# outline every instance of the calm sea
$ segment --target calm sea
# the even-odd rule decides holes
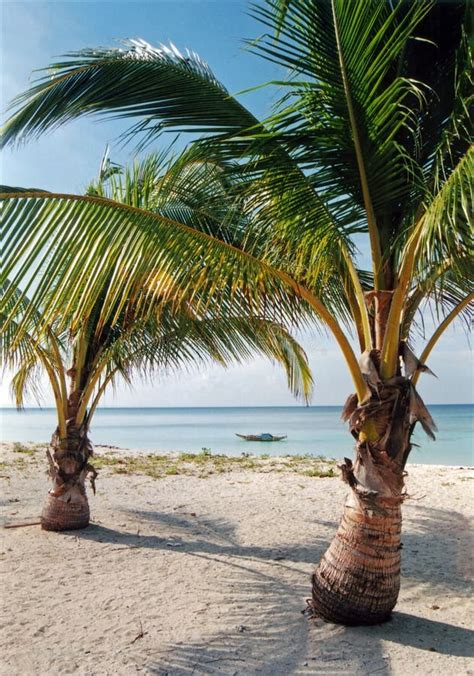
[[[151,451],[181,451],[198,452],[205,448],[217,453],[237,455],[245,452],[257,454],[266,453],[273,455],[300,454],[308,453],[336,458],[350,456],[353,443],[345,425],[340,421],[340,407],[231,407],[225,408],[103,408],[96,412],[91,432],[94,443]],[[414,441],[421,446],[413,449],[410,458],[412,463],[456,465],[474,465],[474,405],[434,405],[429,407],[439,429],[436,442],[429,440],[421,429],[416,430]],[[54,409],[29,409],[19,412],[13,409],[0,409],[1,440],[44,442],[48,440],[56,424]],[[256,434],[264,432],[289,435],[286,440],[276,443],[246,442],[235,437],[235,432]]]

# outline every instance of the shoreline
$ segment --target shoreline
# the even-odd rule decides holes
[[[264,471],[271,472],[271,463],[286,464],[294,468],[299,465],[306,467],[312,463],[316,463],[326,467],[333,467],[335,472],[338,473],[337,464],[343,460],[332,456],[317,455],[310,453],[303,453],[273,455],[265,452],[266,444],[262,443],[262,453],[257,454],[252,452],[247,453],[243,450],[241,454],[218,453],[204,448],[199,452],[189,452],[182,450],[176,450],[172,451],[156,449],[145,449],[104,444],[93,444],[94,449],[93,462],[98,458],[100,463],[105,460],[104,465],[99,465],[99,469],[106,465],[107,455],[114,455],[131,460],[146,457],[167,458],[170,462],[185,459],[191,462],[204,456],[216,460],[222,459],[236,464],[244,462],[243,458],[250,459],[258,463],[264,460],[269,462],[263,463]],[[37,442],[23,442],[0,440],[0,455],[6,451],[16,446],[23,447],[24,451],[18,450],[18,454],[30,455],[30,451],[38,454],[48,446],[49,441]],[[460,463],[451,465],[435,463],[415,463],[407,462],[407,472],[411,468],[422,468],[474,470],[474,465]]]
[[[237,464],[231,471],[202,474],[199,460],[194,472],[162,475],[114,471],[114,464],[102,467],[95,497],[88,491],[93,523],[87,529],[62,533],[44,532],[37,526],[1,529],[0,568],[6,590],[1,599],[0,665],[11,676],[76,674],[84,676],[144,674],[148,676],[203,674],[285,676],[289,674],[381,674],[385,676],[405,676],[414,669],[420,674],[469,674],[471,669],[473,604],[470,596],[473,507],[469,482],[474,478],[471,470],[423,465],[409,468],[403,527],[402,590],[392,620],[384,625],[350,628],[306,620],[301,613],[310,592],[310,574],[336,531],[347,489],[337,476],[309,476],[293,471],[255,471]],[[1,444],[2,462],[13,463],[0,471],[4,521],[16,523],[37,519],[49,485],[43,452],[15,452],[12,445]]]
[[[91,440],[96,446],[112,445],[138,453],[188,452],[199,453],[204,446],[214,453],[236,456],[249,451],[254,454],[269,453],[280,456],[291,454],[302,455],[308,453],[339,458],[352,457],[353,440],[345,424],[340,419],[340,408],[291,406],[293,407],[229,407],[214,408],[204,407],[182,408],[166,407],[98,409],[90,431]],[[474,406],[443,405],[431,412],[439,428],[436,443],[427,438],[421,428],[416,430],[413,440],[414,447],[410,455],[410,463],[455,466],[474,465],[472,442]],[[48,442],[57,424],[55,410],[25,409],[21,414],[14,410],[1,412],[2,439],[13,442],[17,441]],[[276,443],[249,442],[239,439],[234,433],[258,433],[266,431],[287,435],[287,439]]]

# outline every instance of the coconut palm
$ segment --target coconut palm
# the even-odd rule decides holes
[[[233,302],[246,313],[268,307],[297,322],[309,311],[335,335],[354,383],[355,393],[348,398],[343,414],[356,441],[355,462],[346,458],[340,469],[350,489],[339,530],[312,577],[311,612],[335,623],[375,624],[388,618],[397,600],[400,583],[400,537],[405,468],[411,448],[411,436],[418,420],[431,437],[436,426],[415,388],[431,350],[454,319],[472,316],[472,183],[474,152],[470,145],[471,63],[467,37],[468,3],[355,0],[266,0],[252,11],[268,32],[252,43],[250,48],[286,69],[281,81],[271,83],[279,97],[270,117],[260,122],[216,78],[208,66],[193,52],[180,53],[174,45],[154,47],[138,39],[119,49],[93,49],[69,55],[69,60],[51,65],[46,76],[14,101],[15,111],[3,131],[5,143],[31,138],[82,115],[113,115],[137,120],[126,133],[148,145],[168,128],[198,132],[206,136],[195,144],[195,151],[220,167],[246,217],[235,223],[237,237],[230,241],[216,233],[183,231],[175,220],[172,227],[156,224],[154,242],[145,222],[123,232],[135,244],[126,264],[140,266],[140,251],[161,244],[159,265],[170,275],[183,297],[191,293],[212,302],[212,312]],[[76,197],[27,194],[7,197],[6,220],[9,233],[22,226],[35,234],[35,244],[27,245],[24,234],[6,235],[16,258],[21,252],[25,259],[24,275],[40,260],[46,230],[64,235],[61,226],[95,211],[103,223],[119,216],[104,202],[79,205]],[[94,264],[77,251],[77,266],[64,272],[50,308],[62,307],[70,294],[81,303],[91,303],[98,295],[93,283],[79,296],[80,283]],[[414,339],[424,332],[420,311],[429,306],[439,323],[419,358],[413,352]],[[371,262],[370,270],[359,269],[354,236],[367,238]],[[67,233],[68,246],[78,247],[77,234]],[[103,245],[116,261],[114,241]],[[60,262],[47,261],[55,270]],[[347,338],[350,330],[357,346]]]
[[[101,305],[114,281],[111,274],[93,308],[72,328],[57,317],[40,332],[36,328],[42,325],[44,311],[56,280],[47,276],[47,291],[41,291],[42,303],[36,306],[7,280],[4,290],[9,299],[0,316],[0,362],[13,373],[12,388],[17,406],[22,407],[27,392],[39,395],[38,384],[42,373],[46,372],[55,400],[58,424],[47,451],[52,487],[47,496],[41,518],[42,528],[49,530],[66,530],[86,527],[89,522],[89,507],[85,486],[87,475],[95,492],[96,471],[90,462],[93,451],[89,430],[94,413],[107,389],[119,378],[129,384],[137,374],[147,377],[211,362],[225,366],[261,354],[283,365],[287,374],[289,387],[297,395],[307,399],[311,394],[312,379],[304,352],[283,326],[262,317],[240,316],[227,312],[218,318],[197,314],[191,302],[180,302],[179,297],[166,301],[156,292],[153,312],[143,322],[133,308],[139,308],[139,299],[135,298],[110,321],[101,324]],[[89,185],[88,194],[100,194],[127,204],[140,204],[140,208],[162,212],[185,210],[187,217],[197,222],[221,216],[221,227],[225,226],[223,190],[217,191],[214,168],[194,163],[189,167],[179,161],[168,167],[163,155],[151,155],[121,175],[105,158],[99,180]],[[198,213],[206,197],[206,214]],[[40,285],[45,281],[40,274],[35,280]],[[180,199],[186,182],[186,199]]]

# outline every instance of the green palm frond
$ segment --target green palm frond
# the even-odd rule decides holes
[[[4,374],[8,372],[13,373],[11,389],[16,405],[22,408],[26,396],[33,396],[38,402],[42,397],[41,375],[46,371],[55,395],[60,418],[63,412],[65,400],[65,388],[63,360],[65,356],[66,334],[60,333],[51,325],[46,327],[42,338],[37,335],[37,328],[41,323],[41,312],[9,279],[3,283],[2,292],[4,300],[0,312],[0,367]],[[29,317],[24,321],[25,316]]]
[[[133,131],[145,134],[150,141],[168,125],[183,129],[191,127],[195,130],[214,133],[237,134],[257,124],[257,120],[231,96],[200,57],[191,50],[182,55],[173,44],[154,47],[142,40],[128,40],[123,48],[107,49],[89,49],[68,54],[69,60],[51,64],[46,73],[32,88],[16,98],[12,104],[18,111],[11,116],[3,132],[3,144],[30,139],[82,115],[99,114],[127,118],[142,118]]]
[[[336,184],[338,196],[350,194],[354,202],[364,209],[368,229],[371,236],[373,259],[380,259],[389,233],[394,206],[409,194],[416,176],[414,163],[399,139],[404,135],[415,135],[417,131],[417,118],[408,101],[420,108],[424,98],[423,84],[397,74],[397,65],[412,34],[431,6],[427,3],[395,3],[393,10],[388,3],[360,0],[352,2],[309,0],[292,0],[286,4],[284,21],[281,17],[281,3],[276,0],[268,0],[264,5],[255,9],[255,15],[277,35],[267,34],[255,48],[258,52],[288,68],[291,79],[284,85],[279,107],[273,118],[273,128],[301,164],[314,172],[320,192],[332,194]]]
[[[154,138],[163,125],[176,128],[188,127],[194,131],[204,131],[219,135],[219,145],[209,140],[202,144],[208,159],[215,153],[220,169],[224,159],[239,160],[231,167],[226,165],[224,177],[233,175],[232,180],[242,181],[243,164],[246,169],[245,185],[251,183],[257,175],[262,178],[265,193],[273,191],[275,203],[285,182],[285,195],[292,194],[292,212],[305,210],[311,205],[311,228],[331,231],[331,247],[324,251],[324,237],[319,240],[317,248],[305,256],[327,266],[332,262],[334,280],[341,275],[347,278],[348,274],[345,256],[332,256],[336,238],[342,248],[348,248],[347,235],[331,215],[306,178],[274,134],[266,131],[262,124],[232,96],[193,52],[182,56],[175,48],[151,47],[142,41],[128,42],[124,49],[92,50],[71,55],[71,60],[50,66],[46,77],[14,101],[14,107],[20,108],[5,125],[4,142],[8,143],[40,134],[78,116],[98,113],[138,117],[139,121],[132,132],[142,132]],[[196,218],[197,210],[193,203],[191,215],[185,201],[180,197],[178,206],[167,195],[161,208],[161,213],[181,222],[189,223],[190,214],[194,220],[192,226],[215,232],[215,224],[204,215],[199,224]],[[218,236],[235,243],[220,213],[220,229]],[[192,178],[188,163],[188,180],[199,178],[199,170],[194,166]],[[314,284],[325,288],[319,271],[314,277]],[[335,297],[332,309],[336,313],[341,304],[340,298]],[[110,178],[123,185],[125,178],[116,174]],[[180,184],[184,186],[185,173],[181,171]],[[216,207],[216,199],[207,206]],[[122,95],[125,87],[128,95]],[[231,230],[235,234],[235,223]]]
[[[165,128],[205,134],[177,158],[164,151],[122,171],[112,165],[106,152],[99,177],[86,197],[9,191],[6,195],[6,274],[43,309],[43,327],[57,316],[76,331],[97,309],[93,340],[120,321],[128,332],[134,321],[163,321],[168,307],[194,321],[216,321],[223,317],[263,318],[288,327],[317,316],[332,329],[346,357],[360,397],[366,388],[342,327],[350,326],[362,349],[382,348],[382,376],[391,377],[397,368],[400,331],[404,337],[424,299],[453,318],[470,312],[461,296],[472,281],[472,159],[469,112],[472,95],[467,24],[468,2],[348,0],[265,0],[253,11],[269,32],[253,44],[254,50],[287,69],[287,78],[278,82],[279,98],[273,114],[261,123],[231,95],[195,53],[181,54],[173,45],[153,47],[140,40],[127,42],[123,49],[88,50],[71,54],[14,101],[14,112],[4,130],[4,144],[37,136],[82,115],[101,115],[135,119],[127,134],[152,142]],[[388,291],[391,305],[384,335],[373,341],[376,309],[367,310],[364,291]],[[372,272],[357,269],[353,236],[368,233],[371,244]]]
[[[419,271],[429,269],[433,270],[449,261],[452,274],[456,274],[461,279],[465,279],[466,271],[471,281],[473,276],[472,259],[474,252],[473,228],[474,200],[474,146],[471,146],[453,170],[436,195],[432,198],[420,220],[420,240],[417,251],[416,264]]]
[[[34,358],[29,359],[31,360],[23,361],[20,366],[16,371],[11,381],[10,388],[11,394],[17,408],[20,409],[24,407],[27,397],[31,397],[38,403],[42,401],[44,394],[41,385],[41,378],[44,372],[40,359]]]
[[[207,157],[198,146],[194,145],[175,157],[168,148],[164,152],[148,154],[142,161],[137,160],[129,167],[125,167],[121,172],[92,183],[87,190],[87,194],[102,197],[152,212],[202,231],[235,245],[241,244],[248,223],[237,195],[238,174],[228,163]]]
[[[230,305],[244,314],[273,314],[277,320],[293,321],[304,309],[299,301],[297,285],[284,274],[242,251],[204,233],[156,214],[100,198],[22,193],[18,195],[4,195],[5,259],[4,276],[12,275],[13,284],[27,294],[31,290],[32,306],[39,306],[48,294],[48,301],[42,308],[42,322],[47,326],[60,315],[74,329],[100,300],[103,310],[101,324],[112,322],[133,305],[133,312],[148,317],[164,302],[171,301],[177,305],[187,304],[197,316],[215,315]],[[8,302],[11,297],[8,290],[3,301]],[[57,254],[50,256],[51,246]],[[35,277],[38,284],[33,288]]]
[[[189,240],[182,242],[188,261],[195,263],[200,257],[195,244],[206,247],[196,269],[202,279],[212,259],[211,247],[230,247],[209,236],[208,231],[236,230],[227,239],[242,239],[241,213],[224,166],[202,159],[191,149],[176,160],[165,153],[155,154],[116,172],[101,172],[100,178],[88,187],[88,198],[40,195],[52,209],[35,204],[38,194],[32,196],[20,190],[4,196],[6,235],[6,274],[11,273],[14,281],[6,285],[4,297],[5,321],[3,336],[11,354],[13,343],[25,344],[37,356],[49,334],[44,332],[48,318],[62,317],[54,326],[69,331],[68,356],[74,365],[76,386],[90,395],[95,388],[98,398],[118,374],[130,383],[138,368],[145,373],[188,367],[203,361],[219,362],[223,365],[249,358],[257,352],[284,365],[291,391],[307,400],[311,394],[312,380],[304,351],[282,325],[248,313],[253,293],[263,301],[261,305],[253,304],[252,311],[271,314],[272,303],[265,300],[265,265],[233,247],[229,248],[241,259],[250,263],[249,274],[256,276],[255,287],[230,288],[220,294],[219,284],[228,285],[229,280],[212,266],[217,278],[205,281],[201,289],[189,276],[189,265],[183,255],[167,254],[177,245],[160,245],[156,239],[157,229],[165,225],[170,238],[187,233]],[[287,309],[295,317],[301,302],[294,288],[277,272],[276,279],[286,297]],[[31,361],[21,355],[12,386],[20,393],[33,371]],[[76,250],[72,241],[78,231],[86,240],[83,252]],[[121,208],[116,216],[98,216],[97,205],[110,210]],[[98,248],[111,265],[106,270],[94,258]],[[182,216],[198,228],[194,229],[170,218],[170,213]],[[84,217],[72,207],[78,202],[92,210]],[[76,306],[68,292],[77,290],[85,302]],[[248,316],[235,317],[239,296]],[[130,243],[136,259],[130,261],[130,248],[123,254],[123,241]],[[81,366],[75,362],[75,344],[81,345]],[[59,205],[55,224],[57,201],[70,202],[71,212]],[[204,299],[206,288],[212,292],[212,303]],[[26,299],[26,290],[31,286],[33,302]],[[24,199],[33,201],[25,210],[22,204]],[[106,236],[103,251],[98,236]],[[69,274],[82,268],[82,277]],[[92,295],[89,282],[93,277],[94,283]],[[17,216],[24,231],[19,233]],[[99,266],[104,275],[97,280]],[[11,211],[12,201],[20,208]],[[267,269],[266,274],[271,278],[274,272]],[[276,315],[284,317],[280,306]],[[104,224],[111,230],[104,234]]]
[[[51,352],[46,343],[39,342],[36,335],[36,328],[41,321],[41,313],[32,303],[10,280],[6,279],[2,285],[2,304],[0,310],[0,368],[14,370],[26,363],[32,364],[35,360],[39,362],[41,353],[53,360]],[[55,339],[61,350],[64,336],[55,333]],[[27,314],[29,323],[23,322],[23,331],[19,330],[20,325]],[[49,332],[53,331],[49,326]]]
[[[443,315],[450,311],[453,307],[461,302],[469,293],[472,286],[472,255],[452,257],[447,257],[439,266],[429,265],[426,271],[417,275],[413,280],[411,290],[405,306],[402,335],[407,336],[416,313],[425,300],[429,302]]]
[[[225,367],[233,363],[242,363],[257,355],[264,356],[282,365],[286,372],[289,388],[295,396],[308,401],[311,396],[313,381],[305,352],[283,326],[261,318],[231,317],[197,320],[184,313],[178,313],[166,308],[158,321],[150,321],[142,324],[138,323],[128,332],[124,332],[118,340],[102,351],[94,368],[103,370],[102,380],[115,376],[120,376],[130,383],[135,376],[149,379],[167,372],[175,373],[179,370],[191,370],[206,364],[218,363]]]
[[[433,5],[429,13],[421,23],[418,32],[423,39],[419,41],[412,41],[407,45],[406,56],[403,65],[405,75],[425,82],[428,90],[426,104],[419,119],[417,159],[425,174],[425,182],[429,192],[436,194],[453,169],[464,155],[473,139],[472,105],[474,100],[472,74],[472,49],[468,37],[471,32],[472,11],[469,2],[461,0],[457,2],[438,2]],[[410,149],[411,154],[415,155],[415,149]]]

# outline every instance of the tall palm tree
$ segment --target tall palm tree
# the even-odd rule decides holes
[[[127,133],[149,144],[168,128],[203,132],[205,139],[195,144],[195,152],[219,165],[246,217],[237,221],[237,239],[229,241],[219,233],[186,232],[177,224],[156,224],[155,235],[162,245],[160,262],[185,296],[190,292],[185,280],[192,280],[193,293],[213,301],[213,310],[233,302],[247,312],[266,307],[298,322],[310,312],[334,333],[356,388],[343,409],[356,445],[354,462],[345,458],[341,475],[351,489],[337,534],[313,575],[311,612],[335,623],[375,624],[388,618],[397,600],[400,583],[400,537],[405,468],[411,448],[411,436],[418,420],[431,437],[436,426],[417,392],[416,382],[433,347],[454,319],[472,317],[472,183],[474,158],[469,112],[472,101],[467,2],[348,0],[265,0],[252,11],[268,32],[250,44],[255,52],[287,69],[283,80],[271,83],[278,90],[278,102],[269,118],[260,122],[216,78],[208,66],[193,52],[180,53],[174,45],[154,47],[138,39],[119,49],[93,49],[69,55],[69,60],[51,65],[43,79],[15,100],[16,110],[5,126],[4,143],[29,139],[79,116],[96,114],[138,119]],[[36,234],[35,244],[28,247],[23,236],[7,235],[15,254],[25,256],[25,272],[39,259],[47,221],[50,232],[58,232],[65,221],[96,210],[113,220],[117,211],[103,202],[78,206],[77,197],[7,194],[7,226],[12,232],[22,223]],[[438,318],[438,326],[418,359],[412,351],[420,310],[428,305]],[[78,254],[79,272],[65,271],[51,307],[60,307],[92,264]],[[369,270],[358,269],[354,235],[366,235],[372,264]],[[126,261],[139,266],[141,247],[156,245],[142,222],[133,240],[140,243]],[[91,303],[98,293],[91,285],[80,302]],[[70,246],[77,246],[77,235],[69,233]],[[358,343],[355,349],[347,337],[350,330]],[[115,258],[114,242],[104,246]]]
[[[130,384],[136,375],[151,378],[156,374],[213,362],[224,366],[250,358],[254,354],[261,354],[283,365],[287,374],[289,388],[297,395],[307,399],[311,394],[312,378],[304,351],[281,324],[259,317],[234,315],[231,308],[220,316],[209,316],[197,312],[192,303],[175,298],[166,301],[155,289],[154,308],[145,319],[141,319],[136,291],[131,292],[127,309],[117,312],[111,320],[101,323],[101,307],[115,281],[110,274],[94,306],[71,328],[59,315],[45,326],[42,319],[57,280],[52,276],[39,274],[35,281],[40,286],[48,282],[36,295],[36,306],[7,279],[4,290],[9,299],[0,313],[0,363],[14,373],[12,387],[17,406],[22,407],[26,392],[38,393],[38,380],[45,371],[55,399],[58,425],[53,434],[47,454],[52,485],[45,502],[41,518],[42,528],[49,530],[67,530],[86,527],[89,523],[89,507],[85,486],[87,475],[95,492],[96,471],[90,461],[93,451],[89,430],[94,413],[106,390],[119,378]],[[209,225],[219,214],[221,227],[225,227],[225,191],[216,179],[215,168],[194,162],[191,166],[181,160],[169,165],[165,154],[155,154],[134,165],[122,175],[108,161],[102,162],[100,179],[89,186],[88,193],[105,196],[150,212],[182,211],[197,224],[207,219]],[[205,203],[206,213],[200,212]]]

